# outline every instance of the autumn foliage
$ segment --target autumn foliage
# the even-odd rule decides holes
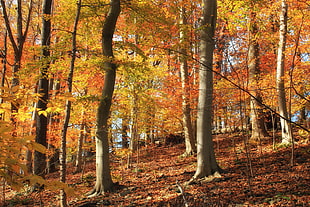
[[[280,1],[259,0],[252,4],[248,1],[219,0],[213,68],[214,81],[213,120],[213,134],[228,134],[214,139],[221,166],[228,173],[214,183],[199,183],[197,190],[190,187],[182,194],[172,187],[177,181],[184,182],[193,174],[194,157],[181,158],[183,144],[165,146],[163,140],[170,135],[183,135],[182,110],[182,86],[180,70],[182,54],[181,48],[187,48],[188,80],[189,101],[194,132],[196,127],[200,60],[199,53],[201,5],[200,1],[180,0],[176,1],[158,0],[154,1],[132,0],[121,2],[122,11],[118,19],[113,41],[114,62],[117,66],[116,82],[109,122],[109,141],[113,181],[120,183],[116,192],[128,201],[121,204],[120,197],[112,193],[102,199],[112,205],[150,205],[153,200],[155,206],[166,205],[174,206],[183,205],[186,198],[196,205],[205,195],[222,205],[229,203],[229,195],[238,196],[235,191],[240,191],[240,200],[236,198],[233,202],[247,205],[277,202],[309,205],[309,196],[305,190],[308,178],[302,176],[309,163],[305,159],[309,157],[310,99],[310,22],[309,3],[305,1],[288,0],[288,29],[285,55],[284,78],[287,106],[295,137],[292,153],[284,146],[278,146],[279,139],[277,94],[275,81],[279,32],[279,15]],[[7,192],[24,192],[28,187],[38,183],[45,186],[48,193],[64,189],[68,194],[73,206],[75,198],[79,205],[80,200],[93,183],[96,123],[96,114],[104,82],[104,63],[110,60],[102,54],[101,30],[109,8],[109,1],[82,0],[80,17],[76,35],[76,54],[72,54],[71,45],[73,26],[77,4],[75,0],[53,0],[53,14],[49,17],[52,23],[50,53],[47,61],[40,58],[42,49],[41,42],[42,0],[22,1],[2,1],[5,5],[10,27],[6,26],[4,17],[0,19],[0,54],[1,62],[0,111],[0,173],[3,203],[14,197]],[[72,103],[70,120],[67,133],[67,143],[68,183],[56,182],[57,172],[47,175],[46,180],[32,173],[33,152],[38,151],[47,154],[47,172],[51,172],[51,164],[58,168],[58,159],[66,104],[68,100]],[[271,137],[249,144],[250,122],[250,96],[258,91],[261,95],[265,124]],[[258,56],[260,73],[254,90],[249,79],[248,56],[250,17],[252,12],[256,15],[257,32],[254,38],[259,48]],[[46,63],[50,64],[46,75],[49,81],[47,109],[42,111],[36,104],[43,94],[38,90],[39,71]],[[35,142],[35,118],[39,114],[48,118],[47,148]],[[21,19],[24,38],[18,72],[14,72],[16,65],[16,51],[13,42],[18,43],[20,34],[19,21]],[[68,93],[67,81],[72,55],[76,56],[71,93]],[[122,140],[137,140],[137,150],[121,149]],[[276,175],[285,176],[284,170],[293,177],[286,180],[274,180]],[[263,183],[268,186],[268,197],[256,187]],[[185,12],[186,24],[179,24],[181,7]],[[295,188],[289,191],[270,188],[282,188],[292,182]],[[155,187],[147,190],[147,195],[142,192],[142,185]],[[185,43],[180,40],[180,31],[185,31]],[[253,164],[260,174],[253,175]],[[78,159],[81,169],[74,171]],[[128,195],[137,196],[137,202],[133,201]],[[20,14],[16,10],[18,2],[21,6]],[[301,180],[300,184],[296,183],[293,176]],[[245,187],[238,186],[238,178]],[[263,201],[255,198],[255,193],[261,197]],[[0,13],[5,17],[3,5]],[[162,188],[168,188],[165,196]],[[73,193],[73,189],[78,190],[78,195]],[[163,182],[169,179],[169,186]],[[228,147],[223,150],[221,143]],[[18,85],[13,81],[18,78]],[[152,159],[160,161],[155,164]],[[13,36],[9,37],[9,29]],[[170,156],[165,156],[164,151]]]

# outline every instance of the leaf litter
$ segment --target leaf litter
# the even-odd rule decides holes
[[[182,157],[185,149],[183,144],[178,144],[171,146],[150,146],[141,148],[138,153],[132,153],[130,167],[127,166],[127,156],[111,154],[111,166],[113,179],[116,184],[114,191],[98,197],[88,198],[84,195],[91,190],[95,182],[95,159],[89,160],[85,164],[83,173],[74,173],[74,167],[69,163],[68,169],[67,182],[75,191],[75,195],[68,198],[69,206],[75,207],[92,206],[183,206],[310,206],[310,143],[304,143],[296,145],[294,154],[295,162],[293,166],[290,165],[291,153],[291,147],[280,147],[272,150],[272,140],[265,140],[259,145],[247,145],[249,156],[246,155],[243,136],[216,135],[214,146],[218,163],[226,171],[209,182],[199,181],[191,185],[186,186],[182,185],[191,179],[196,169],[196,156]],[[17,206],[58,206],[59,197],[57,192],[45,190],[26,195],[14,193],[7,188],[6,205]],[[59,173],[52,173],[46,176],[49,181],[58,180]]]

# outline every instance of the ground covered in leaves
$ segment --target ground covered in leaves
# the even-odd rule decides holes
[[[184,144],[165,146],[151,146],[142,148],[132,156],[130,166],[128,167],[128,157],[126,151],[120,151],[111,155],[113,180],[117,184],[114,191],[95,198],[88,198],[84,195],[93,188],[95,180],[95,168],[94,159],[86,162],[83,173],[74,174],[71,168],[68,169],[68,182],[75,191],[75,195],[68,198],[70,207],[107,206],[214,206],[310,206],[310,144],[300,142],[295,146],[294,155],[294,165],[291,166],[292,147],[273,146],[271,138],[255,145],[245,145],[245,137],[234,135],[217,135],[214,139],[215,149],[218,162],[225,172],[221,174],[221,178],[216,178],[212,181],[200,180],[189,186],[182,186],[185,182],[191,179],[196,169],[196,157],[182,157],[184,150]],[[58,206],[58,197],[57,193],[45,190],[40,192],[35,192],[26,196],[20,193],[5,202],[7,206]],[[54,173],[47,176],[49,180],[57,179],[58,175]],[[181,186],[183,193],[178,186],[177,182]]]

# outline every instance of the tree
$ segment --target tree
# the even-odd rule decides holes
[[[183,118],[182,118],[184,134],[185,138],[185,143],[186,149],[184,155],[186,156],[191,155],[194,153],[195,149],[195,145],[193,129],[192,123],[190,103],[189,99],[190,95],[189,87],[188,68],[188,62],[187,60],[188,56],[187,52],[189,43],[189,40],[187,32],[187,20],[185,15],[186,13],[186,8],[181,6],[180,11],[180,48],[181,46],[180,53],[180,68],[182,87],[182,112]]]
[[[281,3],[280,22],[279,41],[277,57],[276,83],[276,85],[278,96],[279,111],[281,124],[282,140],[283,145],[284,144],[293,142],[292,141],[292,131],[290,125],[289,120],[286,103],[286,98],[284,82],[284,69],[285,49],[286,45],[287,27],[287,13],[288,7],[285,0],[282,0]]]
[[[48,72],[50,61],[50,50],[51,24],[51,20],[52,0],[44,0],[43,3],[42,26],[41,43],[42,49],[41,60],[40,77],[38,85],[38,93],[41,94],[37,104],[37,107],[39,110],[36,120],[36,134],[35,141],[40,144],[46,147],[47,145],[47,129],[48,121],[46,111],[47,107],[48,95]],[[46,168],[46,155],[40,152],[36,151],[34,153],[34,174],[44,176]]]
[[[72,102],[69,97],[66,101],[65,112],[64,124],[63,125],[61,137],[60,159],[60,181],[64,183],[66,182],[66,158],[67,152],[66,148],[67,138],[67,132],[70,119]],[[77,9],[72,34],[72,41],[71,56],[70,67],[68,76],[67,81],[68,92],[71,96],[72,92],[73,78],[74,73],[76,56],[77,50],[77,42],[76,40],[78,24],[80,16],[81,8],[81,0],[77,1]],[[62,207],[66,207],[67,205],[67,201],[66,194],[64,190],[65,189],[61,189],[60,194],[60,206]]]
[[[82,171],[83,151],[83,145],[85,141],[86,135],[86,126],[85,115],[85,111],[84,107],[82,108],[81,117],[80,132],[79,134],[77,146],[77,152],[76,157],[77,155],[75,166],[75,173],[78,173]]]
[[[5,82],[7,69],[7,52],[8,50],[7,45],[8,47],[7,42],[7,31],[6,29],[4,34],[3,41],[3,50],[1,51],[2,65],[2,72],[1,83],[1,87],[4,87],[5,86]],[[1,121],[2,120],[4,119],[4,115],[2,112],[0,116]],[[0,103],[3,103],[3,99],[1,97]],[[1,93],[2,95],[4,91],[2,89]]]
[[[248,61],[249,79],[250,85],[250,89],[253,94],[250,98],[251,117],[252,131],[251,140],[259,140],[264,137],[268,136],[267,132],[264,125],[264,116],[262,110],[262,97],[259,90],[260,73],[259,66],[259,46],[257,38],[258,38],[257,33],[258,32],[256,20],[256,12],[251,11],[250,15],[249,38]]]
[[[24,22],[23,17],[23,10],[22,1],[18,0],[14,3],[18,4],[16,6],[17,15],[16,18],[16,34],[15,36],[13,32],[12,25],[15,25],[10,22],[10,18],[6,7],[7,4],[12,4],[12,2],[8,1],[1,0],[0,2],[1,4],[3,15],[4,20],[8,37],[9,37],[14,53],[14,62],[12,66],[12,72],[13,76],[12,80],[12,84],[11,86],[12,88],[19,85],[19,80],[18,73],[20,70],[23,51],[24,46],[28,32],[31,19],[32,7],[32,0],[29,3],[28,13],[26,18],[25,25],[22,23]],[[13,113],[17,113],[18,111],[19,102],[17,101],[11,103],[12,119],[13,123],[15,122]],[[25,29],[23,31],[23,27],[24,25]],[[16,40],[14,37],[16,36]]]
[[[213,53],[215,45],[214,39],[214,35],[216,26],[217,12],[217,0],[203,0],[202,3],[203,6],[202,11],[201,25],[200,48],[200,64],[201,62],[199,73],[199,91],[198,106],[197,129],[197,167],[196,172],[194,176],[190,182],[203,177],[208,176],[220,171],[220,169],[216,161],[213,145],[212,138],[212,121],[213,77],[212,66],[213,68]]]
[[[110,8],[102,29],[102,51],[105,58],[103,68],[105,72],[104,84],[100,101],[97,112],[96,131],[96,181],[95,185],[93,189],[89,194],[90,196],[94,196],[102,194],[107,191],[112,190],[113,184],[110,171],[109,156],[108,129],[108,124],[107,122],[110,114],[110,110],[112,102],[112,98],[114,89],[116,74],[116,70],[117,66],[114,58],[113,51],[112,41],[114,33],[116,27],[116,23],[121,10],[120,5],[120,0],[110,0]]]

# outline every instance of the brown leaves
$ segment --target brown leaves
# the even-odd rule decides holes
[[[189,206],[211,205],[216,206],[234,206],[238,205],[255,206],[282,206],[305,205],[309,204],[310,196],[308,190],[310,166],[309,144],[297,145],[296,150],[296,166],[289,168],[290,148],[280,148],[271,151],[271,140],[266,140],[262,146],[257,147],[251,146],[251,162],[253,177],[249,171],[249,162],[246,157],[246,152],[243,148],[243,137],[234,136],[234,141],[240,149],[237,159],[230,136],[217,135],[215,147],[220,166],[227,172],[209,182],[199,181],[186,187],[182,186],[183,193]],[[76,194],[70,197],[70,206],[78,206],[98,203],[113,206],[184,206],[184,199],[176,184],[176,180],[181,184],[191,179],[196,169],[195,157],[181,158],[185,147],[182,144],[168,147],[158,147],[154,146],[140,149],[139,153],[133,153],[132,158],[132,168],[126,168],[126,162],[122,162],[126,156],[125,151],[121,150],[118,156],[112,156],[112,173],[114,182],[117,182],[114,192],[107,193],[103,196],[90,199],[83,196],[91,189],[95,180],[95,165],[94,161],[86,163],[84,174],[73,174],[74,168],[70,163],[68,170],[68,184],[74,187]],[[58,183],[58,172],[47,176],[47,185],[59,188],[65,187]],[[45,190],[43,202],[46,206],[55,202],[56,192]],[[38,180],[31,178],[33,182]],[[36,195],[32,194],[33,200]],[[83,181],[80,180],[83,175]]]

